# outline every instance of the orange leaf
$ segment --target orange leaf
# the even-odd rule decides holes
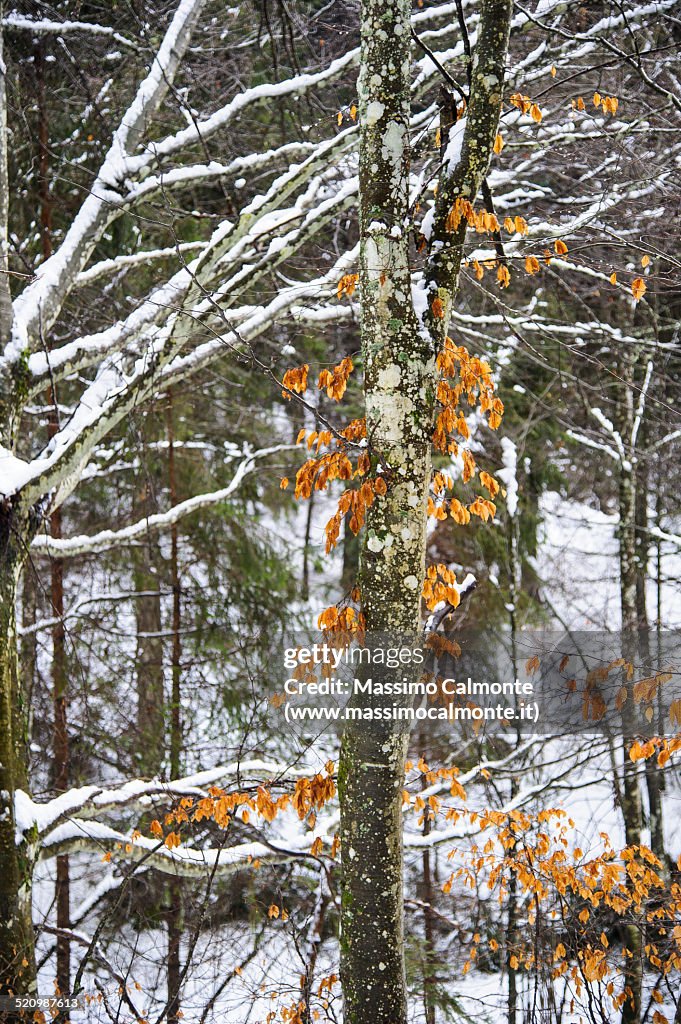
[[[355,291],[359,276],[358,274],[349,274],[344,276],[338,281],[337,292],[337,298],[339,299],[345,294],[351,297]]]
[[[508,287],[510,283],[510,273],[507,266],[500,265],[497,270],[497,279],[502,288]]]
[[[642,278],[638,277],[632,281],[631,288],[635,301],[638,301],[642,298],[646,291],[646,285]]]
[[[299,394],[304,392],[307,387],[307,380],[309,364],[304,364],[298,367],[287,370],[282,380],[283,387]],[[291,397],[284,390],[282,394],[286,399]]]
[[[536,257],[532,256],[528,256],[525,260],[525,269],[528,274],[532,275],[538,272],[540,268],[539,262]]]

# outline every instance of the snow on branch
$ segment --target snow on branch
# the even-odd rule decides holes
[[[359,246],[355,245],[352,250],[343,254],[323,277],[311,281],[296,283],[280,291],[267,306],[256,308],[251,316],[238,326],[224,332],[197,347],[187,355],[179,355],[164,368],[158,384],[166,389],[177,381],[184,380],[198,371],[215,359],[218,354],[241,346],[244,341],[249,342],[255,339],[277,318],[290,313],[298,318],[301,314],[301,301],[308,297],[316,301],[335,294],[338,280],[356,265]]]
[[[655,526],[649,526],[646,531],[648,534],[658,540],[671,543],[680,548],[681,548],[681,535],[672,534]]]
[[[602,442],[590,438],[572,429],[568,429],[566,433],[571,439],[587,447],[604,452],[617,463],[621,460],[618,452],[610,446]]]
[[[53,438],[43,453],[30,463],[20,459],[0,446],[1,493],[8,495],[23,491],[27,501],[38,500],[54,488],[52,507],[58,507],[75,487],[95,446],[133,407],[153,393],[161,393],[176,380],[185,378],[236,346],[252,341],[271,325],[276,316],[287,312],[307,295],[319,299],[323,293],[330,296],[349,261],[354,261],[354,250],[342,257],[324,278],[283,289],[273,301],[236,329],[232,326],[228,310],[221,313],[221,320],[229,328],[183,357],[179,353],[195,330],[197,317],[201,309],[192,311],[190,316],[181,319],[180,311],[166,317],[166,324],[147,340],[145,349],[130,369],[119,353],[104,361],[95,378],[85,390],[72,417]],[[339,192],[321,203],[303,219],[302,225],[296,230],[299,240],[307,240],[341,208],[352,201],[357,187],[356,179],[350,179]],[[201,308],[216,315],[221,310],[215,297],[208,295]],[[285,251],[276,246],[273,252],[268,251],[272,267],[285,258]],[[188,267],[176,274],[193,278]],[[252,265],[249,269],[251,285],[255,277]]]
[[[207,118],[196,122],[157,142],[149,143],[144,153],[133,158],[129,164],[130,173],[135,173],[158,159],[174,154],[185,147],[205,140],[226,127],[249,106],[255,103],[271,99],[281,100],[285,97],[306,92],[338,77],[348,68],[356,64],[359,53],[358,49],[350,51],[333,61],[327,68],[315,73],[304,73],[280,82],[266,82],[245,90],[234,97],[231,101]]]
[[[342,154],[352,144],[354,127],[315,147],[314,153],[300,164],[290,166],[272,182],[264,194],[255,196],[241,212],[237,222],[224,221],[220,223],[197,257],[152,291],[128,317],[102,330],[67,343],[49,352],[34,352],[27,361],[32,378],[27,396],[32,397],[42,390],[48,377],[51,382],[100,362],[106,356],[134,342],[146,328],[167,316],[168,309],[176,310],[183,304],[190,306],[194,318],[204,313],[214,313],[218,303],[223,304],[240,277],[229,279],[226,274],[231,266],[241,266],[241,283],[252,285],[256,277],[252,263],[256,256],[253,247],[260,238],[283,227],[294,218],[303,216],[307,207],[309,212],[301,227],[307,236],[323,227],[335,212],[337,200],[350,204],[356,190],[356,179],[344,185],[340,197],[338,193],[319,203],[318,193],[322,183],[319,177],[308,184],[308,191],[288,208],[281,210],[283,201],[306,181],[319,165],[330,161],[333,177]],[[273,268],[287,256],[290,247],[307,240],[290,232],[281,241],[273,237],[266,253],[260,257],[259,276]],[[206,297],[205,291],[218,274],[221,280],[220,291]]]
[[[89,284],[101,277],[108,277],[128,267],[174,257],[201,249],[206,245],[202,240],[193,242],[181,242],[174,246],[151,250],[142,250],[134,253],[121,255],[114,258],[99,261],[79,274],[75,283],[77,287]]]
[[[246,476],[257,468],[257,460],[275,453],[294,450],[295,445],[281,444],[246,454],[238,466],[230,484],[222,489],[193,496],[165,512],[151,515],[119,530],[104,530],[92,536],[84,535],[60,539],[53,538],[48,533],[37,535],[32,544],[32,549],[60,558],[94,554],[129,544],[151,532],[166,529],[196,511],[225,501],[236,492]]]
[[[96,822],[75,820],[67,823],[54,830],[40,849],[40,859],[83,851],[115,852],[117,856],[139,862],[167,874],[189,877],[205,877],[207,872],[222,877],[266,863],[280,863],[309,856],[311,847],[318,837],[324,837],[325,830],[318,828],[290,842],[285,843],[274,839],[266,842],[254,840],[223,847],[196,848],[182,845],[170,849],[155,839],[143,836],[133,840],[129,834]]]
[[[242,787],[250,781],[265,782],[296,780],[309,774],[307,770],[291,768],[281,763],[257,759],[251,759],[217,766],[170,782],[137,780],[131,780],[109,789],[94,785],[72,789],[44,803],[34,801],[23,789],[15,792],[15,815],[17,842],[21,842],[27,832],[36,828],[39,838],[43,839],[59,826],[75,819],[89,819],[117,809],[149,810],[156,800],[167,803],[184,796],[205,797],[207,788],[237,780]]]
[[[27,31],[34,35],[47,35],[52,34],[61,36],[72,33],[85,33],[109,37],[124,47],[136,50],[140,50],[140,45],[124,36],[110,26],[102,25],[98,23],[67,20],[59,21],[42,18],[35,18],[24,15],[16,11],[9,13],[0,21],[0,25],[4,28],[12,30]]]
[[[599,407],[594,407],[589,410],[592,416],[613,440],[616,447],[618,459],[624,468],[628,468],[628,463],[621,435],[612,422],[605,415]]]
[[[4,360],[10,363],[17,361],[24,350],[33,348],[56,320],[68,295],[117,208],[122,205],[121,187],[130,173],[129,156],[172,83],[206,0],[181,0],[148,73],[114,133],[112,142],[89,193],[56,252],[39,267],[33,280],[14,301],[14,318],[11,339],[4,352]]]
[[[639,430],[643,419],[647,395],[653,371],[654,365],[653,360],[648,360],[644,381],[641,388],[631,435],[630,441],[632,449],[635,448]]]
[[[57,382],[67,376],[100,362],[126,345],[135,341],[140,335],[181,304],[192,282],[192,266],[196,264],[196,260],[186,267],[182,267],[169,279],[156,288],[125,318],[98,332],[75,339],[50,352],[34,352],[28,359],[28,368],[33,379],[26,395],[31,399],[42,392],[46,378]]]
[[[590,778],[581,771],[597,755],[594,750],[576,751],[574,758],[567,758],[563,768],[558,772],[549,772],[545,778],[533,785],[524,787],[498,810],[504,815],[523,807],[530,805],[538,798],[557,788],[569,790],[580,789],[599,784],[603,775],[597,772]],[[405,835],[405,848],[416,849],[438,845],[478,834],[482,828],[479,821],[467,823],[463,820],[454,825],[434,829],[428,834],[409,832]],[[507,764],[526,753],[531,752],[531,747],[537,744],[544,750],[550,737],[545,736],[539,737],[535,736],[521,745],[502,761]],[[485,766],[480,764],[456,780],[463,786],[478,773],[482,772]],[[420,795],[426,800],[428,794],[446,789],[447,785],[442,784],[422,791]],[[607,739],[601,741],[601,750],[607,749]]]

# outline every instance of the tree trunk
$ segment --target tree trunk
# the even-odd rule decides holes
[[[622,634],[622,654],[627,661],[636,663],[638,656],[637,574],[636,557],[636,487],[635,452],[632,444],[634,419],[634,375],[635,353],[626,353],[622,360],[620,410],[621,435],[625,441],[626,458],[621,463],[619,489],[619,549]],[[633,696],[631,683],[627,683],[628,697],[623,709],[623,767],[622,808],[627,846],[641,846],[642,806],[637,764],[631,761],[629,751],[634,739],[631,717],[633,713]],[[624,982],[630,993],[622,1008],[622,1024],[639,1024],[641,1016],[642,978],[642,948],[640,927],[637,922],[631,921],[625,928],[626,958],[624,968]]]
[[[162,770],[165,746],[165,708],[161,598],[159,591],[158,554],[156,538],[148,535],[146,544],[133,555],[135,589],[138,595],[135,602],[137,640],[136,663],[137,685],[137,735],[133,755],[141,773],[149,777],[159,775]],[[133,513],[136,518],[157,512],[150,499],[150,484],[145,480],[134,504]]]
[[[180,778],[182,749],[181,694],[182,649],[181,640],[181,595],[178,542],[178,528],[175,522],[171,528],[171,580],[173,600],[172,607],[171,698],[170,745],[170,779]],[[182,884],[180,878],[172,878],[169,884],[169,905],[166,917],[168,933],[168,959],[167,976],[168,998],[168,1023],[175,1024],[180,1018],[180,998],[182,971],[181,958],[182,920]],[[171,507],[177,504],[177,490],[175,458],[172,392],[169,392],[166,414],[168,449],[168,478],[170,503]]]
[[[51,593],[52,613],[56,620],[52,630],[52,670],[54,722],[53,729],[53,762],[54,774],[53,787],[56,795],[66,792],[69,785],[69,763],[70,759],[67,717],[67,682],[64,614],[63,560],[54,558],[51,563]],[[63,854],[56,857],[56,882],[55,889],[56,921],[58,932],[56,943],[56,977],[58,992],[64,996],[70,995],[70,942],[68,935],[70,928],[70,879],[68,855]],[[50,518],[51,535],[56,538],[61,537],[61,514],[58,508]],[[69,1018],[67,1013],[63,1018],[66,1023]]]
[[[27,994],[35,991],[36,976],[31,908],[32,863],[34,855],[29,836],[22,844],[16,844],[14,798],[16,789],[26,787],[26,756],[28,717],[19,682],[16,625],[16,601],[20,577],[30,534],[28,519],[15,501],[0,499],[0,994]],[[4,347],[9,339],[12,319],[12,309],[8,273],[8,144],[6,90],[2,30],[0,26],[0,346]],[[10,444],[15,411],[10,399],[13,382],[5,375],[0,381],[0,442]],[[5,6],[0,0],[0,25]],[[10,1022],[14,1015],[7,1013],[6,1018]]]
[[[57,557],[50,560],[51,605],[55,623],[52,629],[53,757],[53,787],[56,795],[64,793],[69,786],[69,747],[67,713],[67,680],[64,617],[64,562]],[[39,178],[42,257],[44,263],[52,254],[52,203],[49,178],[49,115],[46,98],[45,77],[45,44],[42,39],[36,46],[34,53],[38,107]],[[69,859],[67,855],[59,855],[56,860],[56,875],[55,894],[57,935],[56,944],[56,980],[58,993],[67,997],[70,992],[70,890]],[[56,388],[51,384],[46,396],[48,408],[48,439],[52,439],[59,430],[59,414]],[[50,532],[52,537],[58,539],[62,536],[61,508],[57,508],[50,517]],[[62,1015],[64,1024],[68,1024],[69,1016],[67,1012]]]
[[[421,898],[424,904],[423,913],[424,935],[423,958],[423,992],[425,1024],[436,1024],[436,1010],[435,999],[436,993],[435,934],[433,908],[434,893],[431,860],[431,849],[425,845],[422,858]],[[431,830],[431,820],[428,806],[424,810],[422,835],[427,836]],[[419,749],[428,762],[427,738],[422,734]],[[427,788],[427,780],[422,776],[422,789]]]
[[[434,373],[434,351],[419,333],[412,302],[407,238],[410,92],[410,5],[408,0],[365,0],[362,6],[361,68],[358,88],[360,107],[360,285],[362,293],[361,330],[364,361],[367,432],[372,441],[373,462],[389,480],[388,494],[370,510],[360,572],[362,600],[368,633],[388,632],[394,637],[415,636],[419,628],[421,587],[425,569],[426,503],[430,472],[431,398]],[[342,853],[341,967],[346,1024],[407,1024],[407,997],[403,941],[403,869],[401,800],[408,733],[389,722],[348,723],[343,738],[339,771]]]
[[[636,493],[636,520],[635,524],[636,538],[636,597],[637,629],[640,656],[646,672],[651,670],[651,650],[646,588],[648,577],[649,545],[648,522],[648,465],[640,462],[637,468]],[[651,848],[662,864],[662,873],[668,877],[668,867],[665,846],[662,810],[661,770],[653,757],[646,760],[644,766],[648,804],[649,827],[651,838]],[[663,723],[659,723],[661,732]]]
[[[32,873],[37,836],[29,832],[21,843],[16,843],[15,793],[18,788],[25,789],[27,784],[27,714],[24,697],[19,682],[16,624],[16,599],[23,561],[31,537],[27,519],[12,502],[6,500],[0,504],[0,834],[0,994],[27,994],[35,991],[36,976],[31,908]],[[20,1019],[10,1014],[6,1020]]]
[[[12,320],[12,303],[9,273],[9,233],[8,229],[9,207],[8,158],[9,137],[7,128],[6,67],[3,58],[3,42],[2,19],[4,15],[4,0],[0,0],[0,343],[3,348],[9,338]],[[2,409],[2,387],[0,383],[0,420],[5,419],[6,410]]]
[[[360,590],[368,637],[395,645],[412,642],[419,632],[421,595],[424,578],[437,353],[445,339],[447,322],[456,290],[465,236],[465,221],[453,232],[449,227],[449,209],[459,196],[474,202],[489,163],[500,112],[511,9],[510,0],[484,0],[471,79],[471,92],[460,163],[442,171],[434,220],[434,237],[417,312],[413,301],[409,246],[409,149],[411,24],[409,0],[363,0],[361,8],[361,47],[358,89],[360,120],[360,258],[361,326],[367,435],[373,471],[387,482],[387,493],[368,510],[360,564]],[[401,800],[408,730],[390,721],[347,721],[343,737],[339,769],[342,850],[341,969],[346,1024],[407,1024],[407,1002],[403,932],[403,869]]]

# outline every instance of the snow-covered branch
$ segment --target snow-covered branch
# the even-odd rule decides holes
[[[209,787],[237,784],[241,787],[258,784],[296,780],[309,774],[307,770],[292,768],[282,763],[258,759],[251,759],[221,765],[168,782],[157,780],[132,780],[110,788],[93,785],[72,789],[47,802],[36,802],[24,790],[17,790],[15,796],[15,817],[18,842],[34,827],[42,841],[58,827],[76,819],[91,819],[115,810],[128,810],[147,811],[156,804],[166,805],[186,796],[200,798],[205,796]]]
[[[15,300],[12,338],[5,350],[4,359],[10,363],[17,361],[25,349],[32,349],[54,322],[74,284],[109,222],[113,212],[122,202],[121,188],[130,173],[129,159],[148,123],[172,83],[206,0],[181,0],[148,73],[114,133],[112,142],[89,193],[56,252],[39,267],[35,278]]]
[[[109,26],[93,22],[66,20],[54,20],[43,18],[36,18],[25,15],[17,11],[12,11],[3,17],[0,23],[2,27],[10,30],[30,32],[32,36],[47,35],[55,35],[60,36],[75,33],[83,33],[110,38],[124,47],[136,50],[141,49],[140,45]]]
[[[60,558],[94,554],[129,544],[150,533],[166,529],[192,513],[226,501],[237,491],[246,476],[253,472],[257,467],[258,460],[275,453],[294,450],[294,445],[281,444],[246,454],[239,464],[229,485],[216,491],[196,495],[182,502],[165,512],[151,515],[119,530],[105,530],[91,536],[84,535],[56,540],[47,533],[37,535],[33,542],[32,549]]]
[[[634,422],[633,424],[630,442],[632,450],[635,448],[638,435],[643,418],[648,390],[650,385],[654,365],[653,360],[649,360],[646,367],[645,378],[640,390]]]
[[[276,840],[265,842],[255,840],[236,844],[232,846],[197,848],[182,845],[170,849],[158,840],[143,836],[133,840],[130,834],[93,821],[74,820],[54,830],[40,849],[40,859],[83,851],[96,850],[113,853],[118,857],[136,862],[142,861],[145,865],[167,874],[189,877],[204,877],[209,873],[223,877],[267,863],[281,863],[309,855],[310,849],[316,838],[325,834],[321,829],[308,832],[303,836],[287,843]]]
[[[620,463],[620,456],[617,450],[604,443],[588,437],[572,429],[568,429],[566,433],[571,439],[585,446],[605,453],[616,462]]]

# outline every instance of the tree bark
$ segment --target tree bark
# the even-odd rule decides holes
[[[4,3],[0,0],[0,343],[4,346],[10,335],[12,319],[12,303],[9,280],[9,233],[8,228],[9,206],[8,156],[7,106],[6,95],[6,67],[3,57],[3,41],[2,20],[4,12]]]
[[[170,779],[181,777],[182,737],[181,702],[182,665],[181,620],[181,594],[177,522],[171,525],[171,580],[173,600],[172,607],[171,694],[170,743]],[[167,975],[169,1024],[175,1024],[181,1018],[180,1001],[182,970],[181,959],[182,919],[182,884],[180,878],[172,878],[169,885],[169,903],[166,919],[168,934],[168,958]],[[173,508],[178,502],[176,477],[172,391],[169,391],[166,412],[168,451],[168,477],[170,504]]]
[[[421,586],[425,570],[426,502],[430,471],[430,432],[435,355],[428,339],[421,336],[412,304],[407,231],[410,93],[410,5],[408,0],[365,0],[362,6],[362,39],[358,91],[360,107],[360,245],[361,331],[364,361],[367,434],[371,439],[374,461],[391,480],[387,496],[370,510],[360,576],[367,631],[415,636],[419,627]],[[408,733],[387,723],[362,722],[345,727],[339,770],[342,853],[341,970],[346,1024],[407,1024],[407,1000],[403,932],[403,864],[401,798]]]
[[[50,560],[50,585],[52,612],[55,620],[52,631],[53,761],[53,787],[56,795],[67,791],[69,783],[69,746],[67,712],[67,679],[64,617],[64,562],[57,557]],[[37,43],[34,54],[38,111],[39,178],[42,255],[44,263],[52,254],[52,206],[49,177],[49,115],[46,96],[45,69],[45,44],[42,40]],[[57,937],[56,942],[56,972],[57,992],[63,996],[70,994],[70,886],[69,859],[67,855],[59,855],[56,860],[55,896]],[[53,383],[47,391],[48,419],[48,439],[52,439],[59,430],[59,414],[56,387]],[[59,540],[62,535],[61,509],[57,507],[50,517],[50,535]],[[61,1018],[67,1024],[69,1019],[68,1011]]]
[[[471,75],[472,87],[461,161],[456,168],[445,168],[440,180],[433,241],[426,276],[427,310],[414,306],[409,248],[410,3],[406,0],[363,0],[361,11],[361,48],[358,90],[360,117],[360,253],[361,329],[367,433],[373,470],[387,481],[387,493],[368,510],[360,567],[360,591],[368,636],[388,636],[392,645],[413,641],[420,629],[421,592],[424,578],[437,353],[445,338],[447,321],[456,290],[465,236],[465,223],[455,232],[447,228],[449,210],[459,195],[474,201],[487,169],[498,125],[511,11],[510,0],[486,0],[482,3],[479,39]],[[401,804],[408,730],[392,722],[364,721],[346,723],[339,766],[342,853],[341,970],[346,1024],[407,1024],[407,994],[404,958],[402,819]]]
[[[16,625],[16,602],[21,573],[31,535],[28,517],[18,501],[0,500],[0,994],[29,994],[35,991],[36,975],[31,905],[32,870],[37,836],[28,835],[22,843],[16,843],[15,791],[27,785],[27,744],[28,716],[23,694],[20,688]],[[12,308],[8,269],[9,244],[8,233],[9,196],[8,181],[8,145],[6,93],[6,66],[3,59],[3,43],[1,21],[5,5],[0,1],[0,346],[4,347],[11,334]],[[6,444],[12,432],[14,409],[10,398],[13,382],[5,377],[0,382],[0,437]],[[6,1020],[19,1019],[18,1015],[7,1013]]]
[[[634,376],[635,354],[627,352],[621,362],[620,417],[620,431],[625,444],[625,457],[621,462],[619,486],[619,538],[620,594],[622,629],[622,654],[627,661],[636,663],[638,656],[637,568],[636,561],[636,492],[635,451],[632,444],[634,419]],[[623,710],[623,767],[622,808],[627,846],[641,846],[642,806],[637,764],[631,761],[629,750],[634,740],[633,727],[629,725],[633,707],[633,695],[631,683],[627,683],[628,697]],[[625,927],[625,949],[624,982],[630,993],[622,1008],[621,1024],[639,1024],[641,1016],[642,980],[642,948],[640,926],[633,920]]]
[[[162,622],[159,586],[157,540],[151,535],[147,535],[146,544],[133,556],[135,588],[138,594],[135,604],[137,639],[136,662],[137,690],[137,735],[134,756],[140,772],[151,777],[161,773],[165,746],[164,688]],[[158,510],[151,503],[149,482],[145,480],[134,504],[133,513],[135,518],[147,516]]]
[[[6,500],[0,503],[0,956],[0,994],[29,994],[35,991],[36,976],[31,908],[32,873],[38,837],[31,830],[20,843],[16,843],[15,791],[27,787],[27,740],[28,718],[25,700],[19,682],[16,623],[16,598],[23,564],[31,535],[28,517],[17,504]],[[20,1018],[9,1014],[8,1021]]]
[[[54,774],[53,787],[56,795],[67,791],[69,784],[69,766],[70,758],[67,713],[67,683],[64,611],[63,563],[59,558],[51,560],[51,604],[55,623],[52,629],[52,671],[54,723],[53,728],[53,762]],[[68,936],[70,928],[70,885],[69,856],[64,854],[57,856],[55,894],[57,934],[56,945],[56,980],[59,993],[64,996],[70,995],[70,940]],[[50,518],[51,537],[61,538],[61,513],[58,508]],[[69,1018],[67,1013],[63,1018],[66,1023]]]

